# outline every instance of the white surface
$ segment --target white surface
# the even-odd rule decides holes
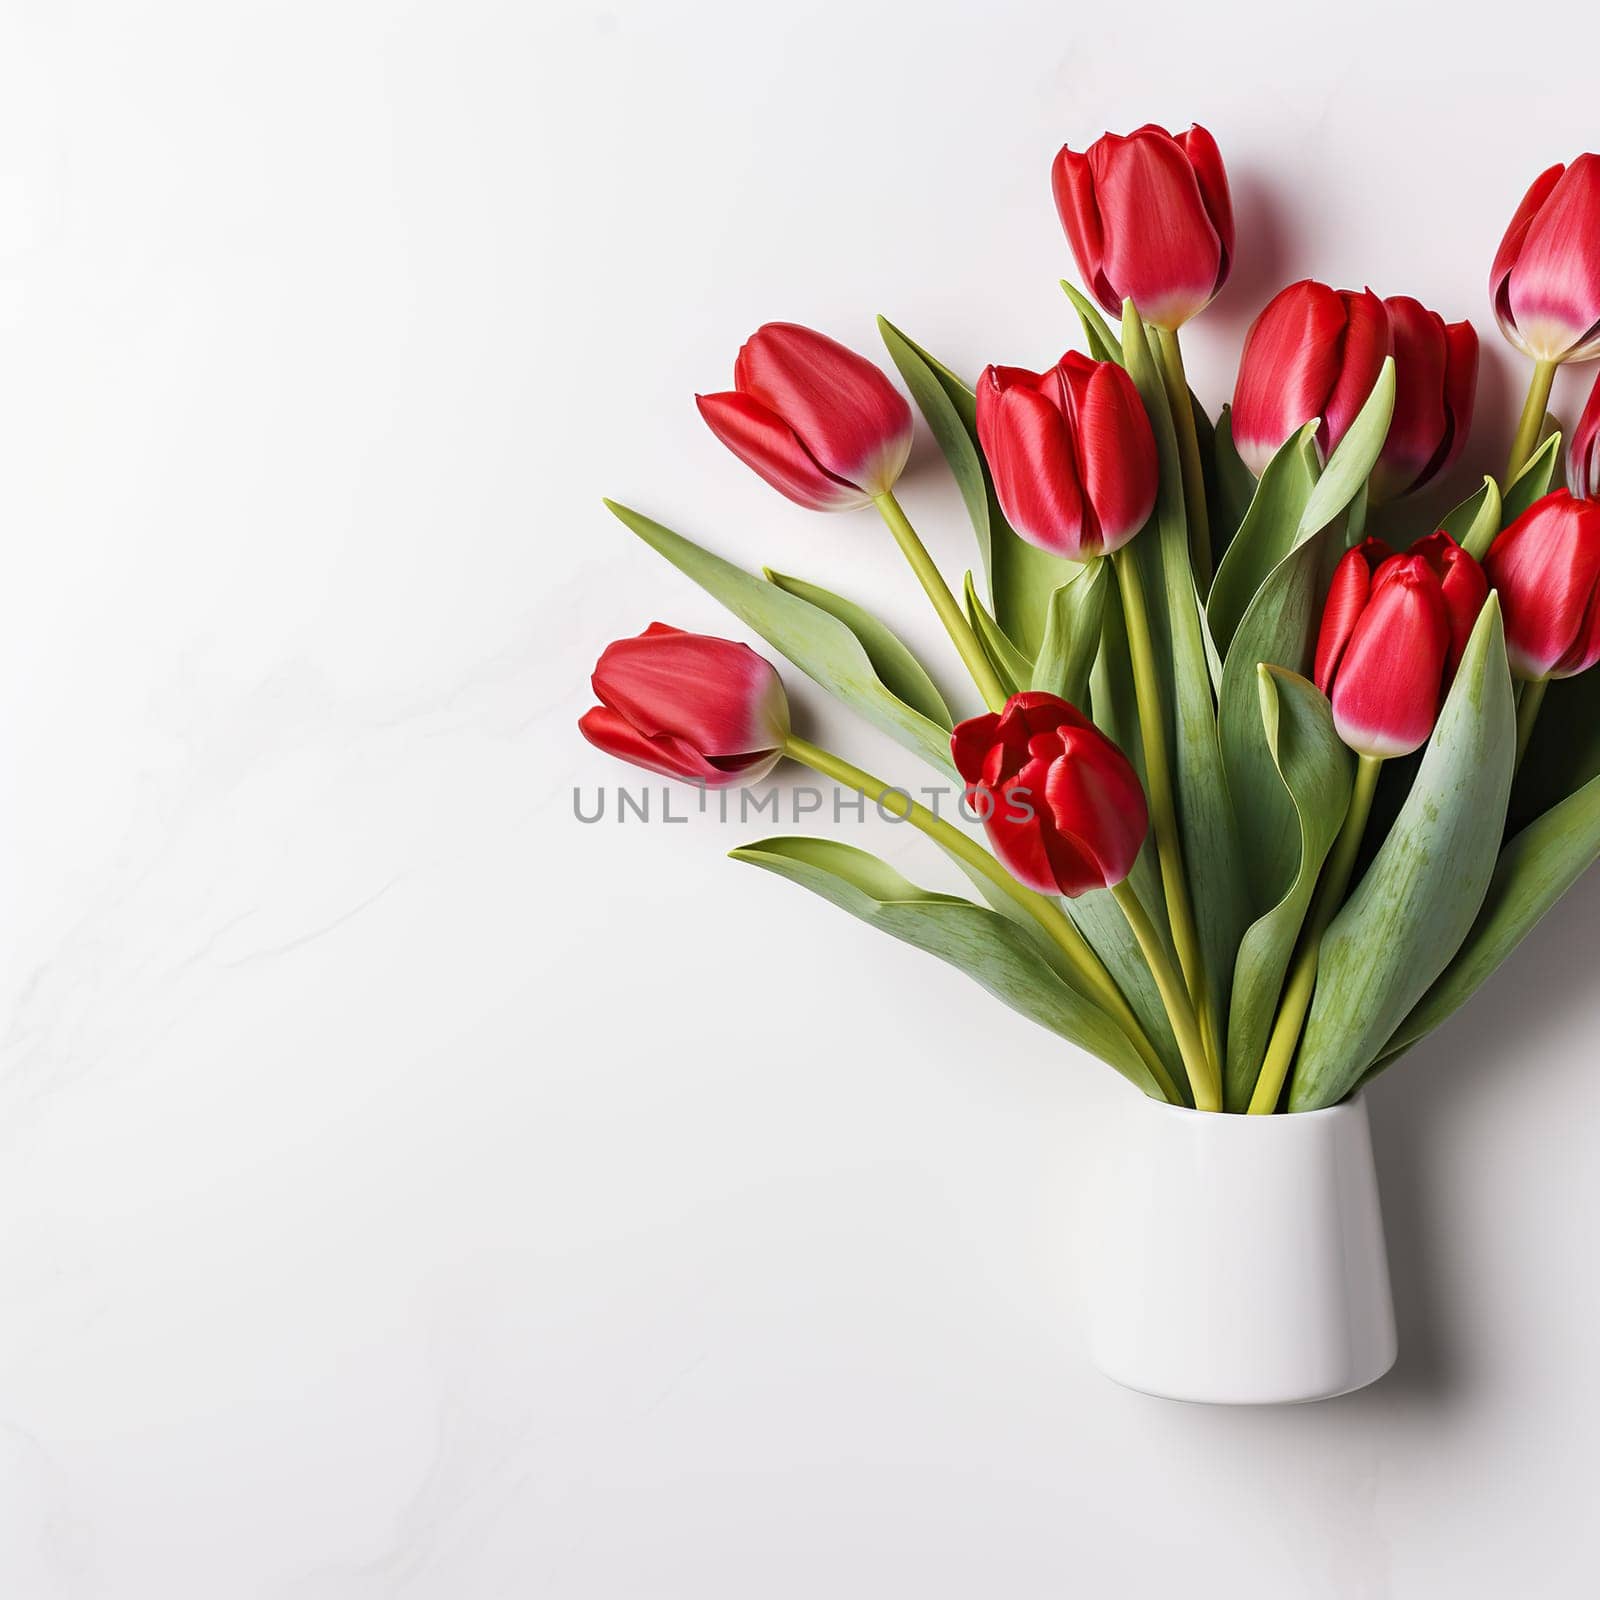
[[[599,510],[602,491],[633,501],[752,564],[770,562],[876,602],[956,682],[920,601],[870,516],[821,518],[785,505],[708,437],[689,395],[726,383],[739,340],[765,317],[801,318],[870,350],[879,309],[958,366],[1052,359],[1071,334],[1046,171],[1056,145],[1148,119],[1203,119],[1221,140],[1239,197],[1239,269],[1187,343],[1202,394],[1223,399],[1242,327],[1270,291],[1299,274],[1417,294],[1485,332],[1484,433],[1456,479],[1502,455],[1520,373],[1489,324],[1483,281],[1504,220],[1537,170],[1600,140],[1590,94],[1568,73],[1588,12],[1516,19],[1343,10],[840,4],[198,4],[10,6],[0,56],[0,735],[6,755],[0,1171],[0,1591],[10,1599],[631,1600],[911,1595],[1570,1596],[1585,1589],[1600,1381],[1592,1219],[1600,1212],[1593,881],[1575,893],[1481,1001],[1376,1088],[1371,1101],[1396,1283],[1402,1356],[1382,1385],[1324,1406],[1238,1414],[1147,1400],[1106,1383],[1085,1359],[1079,1262],[1098,1215],[1085,1172],[1121,1083],[920,956],[720,853],[771,825],[578,826],[570,789],[618,777],[572,730],[598,648],[652,619],[738,631]],[[972,558],[958,502],[922,438],[904,500],[952,573]],[[801,726],[904,778],[915,767],[796,686]],[[844,825],[918,877],[948,880],[904,830]]]
[[[1120,1096],[1091,1177],[1102,1207],[1084,1279],[1090,1350],[1097,1368],[1129,1388],[1175,1400],[1245,1406],[1305,1402],[1347,1394],[1382,1378],[1396,1358],[1396,1331],[1366,1095],[1312,1113],[1273,1117],[1219,1116],[1178,1108],[1132,1093]]]

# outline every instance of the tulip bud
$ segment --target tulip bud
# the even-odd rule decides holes
[[[742,643],[689,633],[655,622],[637,637],[614,642],[602,654],[590,681],[601,703],[578,721],[581,733],[596,747],[644,769],[709,788],[722,788],[759,781],[781,760],[789,733],[789,710],[781,679],[770,663]]]
[[[1575,498],[1563,489],[1542,497],[1496,538],[1484,560],[1488,578],[1498,592],[1503,611],[1507,651],[1512,671],[1520,678],[1536,680],[1574,676],[1600,659],[1600,502]]]
[[[1600,499],[1600,378],[1598,378],[1572,436],[1568,457],[1568,485],[1574,495],[1589,499]]]
[[[1473,414],[1478,363],[1478,337],[1469,321],[1446,324],[1442,317],[1408,296],[1395,296],[1383,301],[1391,323],[1396,370],[1395,404],[1390,429],[1370,481],[1372,501],[1381,504],[1423,487],[1452,464],[1465,442]]]
[[[1538,362],[1584,361],[1600,353],[1600,157],[1585,153],[1567,166],[1555,165],[1537,177],[1515,213],[1494,259],[1489,284],[1494,312],[1503,333],[1512,344]]]
[[[776,489],[795,502],[812,509],[835,511],[859,508],[892,489],[908,459],[912,435],[911,408],[878,367],[827,336],[796,324],[770,323],[761,327],[742,347],[735,363],[735,391],[695,397],[701,414],[718,438]]]
[[[1373,292],[1336,291],[1312,280],[1302,280],[1280,291],[1253,322],[1246,336],[1231,414],[1232,437],[1237,453],[1258,477],[1284,442],[1314,417],[1322,419],[1315,438],[1325,460],[1332,453],[1367,400],[1393,347],[1388,310]]]
[[[1144,321],[1174,331],[1206,306],[1228,279],[1234,248],[1234,225],[1227,177],[1217,145],[1210,134],[1198,125],[1176,137],[1151,124],[1127,136],[1105,134],[1080,155],[1063,146],[1053,166],[1053,189],[1060,219],[1087,287],[1108,311],[1120,314],[1124,299],[1132,299]]]
[[[1015,530],[1032,544],[1067,559],[1084,560],[1116,550],[1129,541],[1151,515],[1158,489],[1158,461],[1153,433],[1135,384],[1121,367],[1070,352],[1043,374],[1019,368],[990,365],[980,377],[976,394],[976,426],[1001,506]]]
[[[1012,695],[1001,714],[990,713],[961,722],[952,732],[952,757],[967,786],[967,802],[981,817],[996,854],[1016,879],[1041,893],[1073,896],[1119,884],[1132,869],[1148,827],[1147,803],[1136,772],[1120,749],[1070,704],[1044,691]]]
[[[1403,556],[1392,553],[1380,540],[1370,538],[1343,556],[1333,576],[1316,647],[1313,680],[1331,700],[1336,730],[1346,745],[1361,754],[1385,760],[1412,752],[1428,739],[1475,622],[1489,593],[1480,565],[1442,530],[1417,542]]]

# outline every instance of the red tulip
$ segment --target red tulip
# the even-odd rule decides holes
[[[1572,437],[1568,458],[1568,483],[1573,495],[1591,499],[1600,499],[1600,379],[1597,379]]]
[[[875,365],[823,334],[795,324],[769,322],[742,346],[735,365],[735,391],[696,396],[698,408],[713,432],[740,458],[782,494],[808,508],[833,511],[859,508],[892,489],[906,463],[913,433],[909,404]]]
[[[951,734],[954,761],[967,786],[967,801],[979,814],[999,858],[1018,881],[1042,893],[1074,896],[1120,883],[1132,868],[1148,828],[1146,801],[1136,772],[1121,750],[1070,704],[1046,692],[1014,694],[1000,714],[989,713],[960,723]]]
[[[1489,286],[1495,315],[1505,336],[1519,349],[1539,362],[1583,361],[1600,353],[1600,156],[1582,154],[1568,166],[1555,165],[1537,177],[1515,213],[1494,259]]]
[[[1345,555],[1334,572],[1318,638],[1314,666],[1315,684],[1331,698],[1335,726],[1342,740],[1358,753],[1379,758],[1399,757],[1420,747],[1429,737],[1470,634],[1489,592],[1479,564],[1442,530],[1417,542],[1404,555],[1393,554],[1384,543],[1371,537]]]
[[[1124,137],[1106,133],[1080,155],[1063,146],[1053,166],[1053,188],[1059,216],[1087,287],[1109,312],[1120,313],[1123,299],[1132,299],[1144,321],[1174,331],[1206,306],[1227,280],[1234,250],[1234,225],[1227,176],[1213,136],[1197,125],[1177,137],[1152,124]]]
[[[1391,323],[1396,364],[1395,408],[1389,432],[1370,481],[1373,500],[1382,503],[1421,488],[1454,462],[1467,438],[1474,407],[1478,361],[1478,338],[1470,322],[1445,323],[1442,317],[1408,296],[1396,296],[1383,301]]]
[[[596,747],[644,769],[714,789],[755,782],[777,765],[789,732],[789,711],[781,679],[770,663],[742,643],[689,633],[655,622],[637,637],[611,643],[602,654],[590,681],[601,703],[579,719],[580,732]]]
[[[1486,556],[1485,567],[1503,608],[1507,650],[1512,670],[1521,678],[1536,680],[1573,676],[1600,660],[1600,502],[1575,498],[1563,489],[1541,498],[1497,537]]]
[[[1336,291],[1307,279],[1284,288],[1257,317],[1246,335],[1231,416],[1232,437],[1237,453],[1258,477],[1279,447],[1309,420],[1322,419],[1316,437],[1324,459],[1332,453],[1369,396],[1392,346],[1389,313],[1373,292]]]
[[[1138,532],[1153,510],[1158,486],[1158,461],[1153,433],[1136,388],[1123,368],[1070,352],[1045,373],[992,365],[980,376],[976,397],[976,425],[1002,509],[1017,532],[1031,543],[1068,559],[1083,560],[1121,548]]]

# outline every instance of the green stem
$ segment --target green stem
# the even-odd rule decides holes
[[[785,742],[785,752],[793,759],[845,787],[857,791],[892,814],[898,815],[974,870],[1024,910],[1058,946],[1092,999],[1122,1028],[1165,1097],[1173,1104],[1184,1105],[1185,1099],[1119,988],[1079,931],[1054,902],[1016,881],[993,856],[966,834],[899,790],[825,749],[792,734]]]
[[[1297,1045],[1315,985],[1317,965],[1323,934],[1344,899],[1367,824],[1383,759],[1361,754],[1345,820],[1331,850],[1295,952],[1261,1070],[1248,1108],[1249,1114],[1269,1114],[1275,1112]]]
[[[1516,720],[1516,739],[1514,772],[1520,768],[1548,685],[1548,679],[1535,679],[1522,684],[1517,703]]]
[[[1220,1060],[1220,1046],[1210,1012],[1198,931],[1187,884],[1170,768],[1162,701],[1143,587],[1131,547],[1125,547],[1112,556],[1123,605],[1152,820],[1168,920],[1188,994],[1201,1019],[1208,1060],[1214,1068]]]
[[[1177,332],[1159,327],[1156,331],[1163,381],[1178,440],[1192,565],[1196,583],[1202,596],[1209,592],[1212,576],[1212,555],[1203,465],[1193,407]]]
[[[1222,1104],[1219,1072],[1207,1054],[1200,1032],[1198,1021],[1179,973],[1172,967],[1159,933],[1129,881],[1125,879],[1110,889],[1143,953],[1167,1011],[1194,1096],[1196,1111],[1221,1112]]]
[[[1000,712],[1006,704],[1007,694],[965,615],[892,492],[887,491],[876,498],[874,502],[927,595],[990,710]]]
[[[1527,395],[1512,446],[1504,483],[1509,487],[1535,452],[1543,424],[1558,363],[1538,360],[1535,365]]]
[[[1370,478],[1363,481],[1348,509],[1346,528],[1346,547],[1352,549],[1364,539],[1370,501]]]

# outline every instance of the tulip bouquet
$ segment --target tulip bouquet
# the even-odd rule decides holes
[[[912,408],[881,369],[820,333],[781,322],[761,327],[737,355],[733,389],[697,400],[711,432],[780,493],[820,512],[875,508],[933,606],[984,710],[959,718],[922,662],[858,601],[768,569],[758,577],[629,508],[607,502],[622,522],[808,676],[964,789],[964,827],[794,731],[779,673],[749,647],[656,624],[602,654],[582,731],[595,746],[646,769],[710,789],[757,782],[787,756],[925,833],[972,881],[973,899],[922,890],[876,857],[834,839],[775,837],[732,852],[967,972],[1009,1006],[1110,1063],[1151,1096],[1200,1111],[1295,1112],[1334,1105],[1457,1010],[1600,851],[1600,675],[1581,676],[1600,655],[1600,385],[1574,433],[1560,487],[1561,435],[1546,410],[1556,366],[1600,356],[1600,156],[1544,172],[1516,210],[1489,275],[1499,327],[1533,365],[1527,402],[1503,469],[1442,518],[1419,521],[1409,498],[1452,465],[1469,441],[1479,352],[1474,331],[1409,299],[1292,283],[1261,311],[1245,339],[1234,397],[1214,423],[1186,381],[1179,333],[1227,281],[1236,245],[1227,174],[1212,136],[1147,127],[1056,157],[1054,199],[1084,287],[1063,283],[1087,346],[1043,372],[992,364],[971,385],[881,318],[886,349],[948,464],[975,530],[983,580],[953,593],[893,492],[912,443]]]

